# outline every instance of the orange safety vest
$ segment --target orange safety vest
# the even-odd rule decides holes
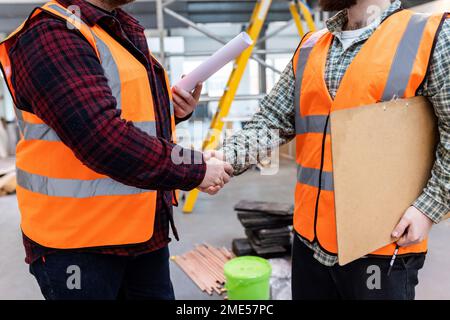
[[[99,174],[85,166],[61,140],[55,132],[33,113],[22,111],[16,108],[16,113],[22,138],[17,147],[17,196],[22,219],[21,227],[25,235],[36,243],[49,248],[66,249],[124,245],[142,243],[147,241],[153,237],[157,191],[140,189],[122,184],[106,176]],[[81,33],[94,49],[103,68],[113,95],[117,101],[117,108],[121,110],[121,118],[132,123],[151,136],[156,136],[156,120],[150,84],[145,66],[117,41],[98,25],[90,27],[64,7],[52,1],[34,10],[30,16],[16,31],[0,44],[0,61],[4,75],[13,98],[15,100],[14,88],[11,83],[12,69],[8,52],[18,35],[25,31],[29,25],[29,21],[40,13],[45,12],[66,22]],[[173,136],[175,140],[175,119],[171,102]],[[166,73],[166,85],[170,96],[171,92]]]
[[[296,138],[297,152],[296,159],[298,170],[295,198],[294,228],[300,236],[310,242],[316,242],[326,253],[337,255],[337,243],[330,127],[330,113],[336,110],[359,107],[393,99],[414,97],[424,80],[432,54],[435,41],[447,14],[431,15],[418,14],[407,10],[402,10],[387,18],[366,42],[347,70],[334,100],[330,95],[324,78],[327,56],[334,36],[326,30],[308,34],[302,41],[293,59],[296,87],[295,107],[296,111]],[[419,253],[427,251],[427,240],[419,244],[400,249],[399,254]],[[395,243],[375,251],[375,255],[392,255],[395,249]]]

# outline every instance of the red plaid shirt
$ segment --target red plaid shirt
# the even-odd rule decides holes
[[[78,32],[69,30],[65,23],[47,14],[41,14],[33,20],[27,30],[17,40],[10,50],[10,55],[13,68],[13,85],[15,89],[18,108],[35,114],[54,130],[62,140],[84,164],[93,170],[128,185],[151,190],[159,190],[158,194],[154,235],[148,242],[131,246],[83,249],[75,250],[106,254],[133,256],[157,250],[167,246],[170,241],[169,234],[169,225],[171,225],[176,238],[178,238],[173,222],[172,189],[190,190],[198,186],[205,176],[206,164],[174,164],[171,160],[171,153],[174,147],[171,142],[171,128],[168,92],[164,84],[164,73],[160,65],[151,57],[143,29],[136,20],[122,10],[118,9],[111,13],[99,9],[82,0],[58,0],[63,6],[76,5],[81,8],[81,18],[89,25],[99,25],[106,30],[146,66],[155,102],[158,138],[149,136],[120,118],[121,111],[116,109],[116,104],[101,65],[92,47]],[[31,263],[58,250],[41,247],[24,236],[24,243],[27,263]]]

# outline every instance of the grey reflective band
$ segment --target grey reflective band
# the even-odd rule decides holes
[[[430,15],[417,13],[412,16],[409,22],[401,40],[398,46],[396,54],[389,74],[388,79],[382,98],[383,101],[389,101],[396,98],[404,98],[405,94],[411,75],[412,70],[414,65],[426,25],[430,16]]]
[[[117,109],[122,109],[122,97],[120,73],[116,62],[107,45],[94,33],[92,33],[96,43],[97,49],[100,55],[101,64],[113,95],[117,102]],[[26,141],[27,140],[60,141],[59,137],[51,128],[44,124],[37,125],[24,122],[22,112],[17,109],[17,113],[20,128]],[[156,122],[145,122],[137,123],[136,121],[135,126],[151,136],[156,136]],[[54,4],[50,4],[48,7],[60,13],[66,17],[72,19],[76,19],[78,23],[85,25],[85,24],[80,18],[68,11]],[[171,112],[173,112],[173,106],[171,103]]]
[[[172,101],[170,101],[170,114],[172,118],[174,115],[174,106]]]
[[[133,124],[138,128],[140,129],[149,135],[155,137],[157,136],[156,127],[156,123],[154,122],[134,122]]]
[[[19,121],[19,125],[25,141],[38,140],[53,142],[61,142],[60,138],[55,131],[45,124],[33,124]],[[157,136],[156,131],[156,122],[138,122],[133,124],[140,129],[149,135],[155,137]]]
[[[328,115],[312,115],[314,116],[296,117],[296,133],[297,135],[309,133],[324,133],[325,127],[327,125],[327,121]],[[327,134],[331,133],[330,129],[330,125],[327,128]]]
[[[94,35],[97,46],[100,56],[101,64],[104,71],[105,75],[108,80],[108,84],[117,103],[117,109],[122,109],[122,98],[121,81],[118,67],[114,59],[114,58],[106,44],[98,37]]]
[[[100,55],[101,64],[104,70],[106,78],[108,79],[108,84],[112,90],[112,94],[115,98],[117,102],[117,108],[120,109],[122,108],[122,104],[121,83],[118,68],[116,63],[109,49],[105,43],[98,37],[93,33],[92,33],[95,39],[98,51]],[[69,18],[73,19],[77,19],[77,22],[84,24],[84,23],[80,18],[68,11],[59,7],[59,6],[52,4],[48,7],[60,13]]]
[[[148,193],[148,194],[157,192],[128,186],[109,178],[90,180],[64,179],[57,179],[30,173],[17,168],[17,182],[19,186],[29,191],[49,196],[56,197],[78,198],[79,199],[103,196],[111,196],[134,195]],[[93,34],[100,56],[101,62],[113,94],[117,101],[118,108],[121,108],[121,86],[119,72],[111,53],[106,45],[97,37]],[[36,140],[57,142],[61,141],[55,131],[45,124],[34,124],[24,121],[22,111],[16,108],[16,112],[20,129],[25,140]],[[134,125],[153,137],[156,136],[156,126],[155,122],[141,122]],[[78,19],[80,23],[84,23],[71,13],[63,9],[56,5],[51,4],[49,7],[69,18],[74,19]]]
[[[317,133],[324,133],[327,116],[313,116],[301,117],[301,104],[300,100],[303,78],[307,63],[313,48],[317,42],[328,30],[324,29],[317,32],[310,36],[301,47],[296,64],[297,68],[295,82],[295,118],[296,134],[302,134],[310,132]]]
[[[99,196],[110,196],[131,195],[155,192],[153,191],[135,188],[120,183],[109,178],[93,180],[54,179],[43,176],[33,174],[17,169],[17,184],[21,187],[32,192],[55,197],[61,197],[76,198],[80,199],[85,198],[89,198]]]
[[[307,62],[311,53],[312,48],[301,48],[298,59],[297,64],[296,76],[295,83],[295,119],[296,123],[295,123],[297,131],[302,131],[301,129],[303,126],[300,101],[303,77]]]
[[[75,14],[71,12],[66,9],[64,9],[59,6],[55,4],[49,4],[48,7],[60,13],[70,19],[73,19],[77,24],[81,24],[85,25],[85,24],[80,17],[79,17]],[[78,27],[71,21],[66,21],[69,23],[76,29],[78,29]]]
[[[61,140],[58,136],[55,131],[48,126],[44,124],[34,124],[22,122],[21,127],[22,125],[23,129],[22,133],[25,141],[35,140],[39,140],[55,142],[59,142]]]
[[[320,187],[322,190],[329,191],[334,191],[334,186],[333,173],[331,172],[322,171],[322,175],[319,169],[308,168],[300,166],[298,166],[297,175],[297,181],[302,184],[318,188]]]
[[[14,108],[16,116],[19,129],[20,133],[22,133],[23,135],[24,129],[24,121],[22,111],[15,106],[15,104],[14,103]]]

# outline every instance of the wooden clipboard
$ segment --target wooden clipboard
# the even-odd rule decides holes
[[[339,265],[345,265],[393,242],[391,234],[407,208],[419,197],[431,176],[431,170],[435,160],[435,150],[438,139],[436,120],[431,104],[423,96],[410,99],[400,100],[338,111],[331,113],[332,150],[335,191],[336,216]]]

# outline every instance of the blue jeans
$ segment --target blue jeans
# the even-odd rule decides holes
[[[80,253],[61,251],[38,260],[30,266],[30,271],[35,277],[46,300],[119,300],[123,299],[130,300],[174,300],[175,296],[170,278],[169,261],[170,256],[168,247],[163,249],[136,257],[126,257],[88,253]]]

